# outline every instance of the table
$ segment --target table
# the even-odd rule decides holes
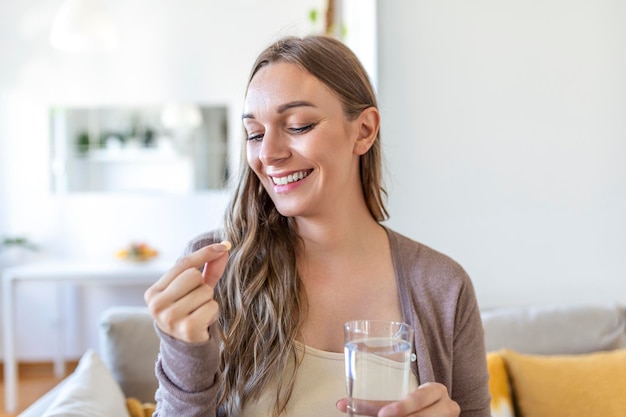
[[[15,413],[17,406],[17,361],[15,349],[16,342],[15,338],[16,320],[14,305],[14,291],[19,282],[31,282],[35,281],[60,283],[68,282],[80,285],[84,284],[110,286],[149,285],[153,283],[168,269],[172,266],[172,262],[164,262],[152,261],[144,263],[134,263],[115,260],[107,263],[64,262],[51,262],[23,265],[6,268],[2,274],[2,280],[3,290],[2,294],[3,322],[5,401],[5,408],[8,413]],[[58,341],[54,361],[55,375],[63,375],[65,371],[65,362],[61,339],[64,337],[63,326],[65,320],[60,320],[61,330],[57,333]],[[61,306],[57,303],[59,317],[63,316]]]

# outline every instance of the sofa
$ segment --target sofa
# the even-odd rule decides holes
[[[614,304],[568,306],[536,306],[490,309],[481,312],[484,328],[492,398],[492,413],[493,417],[576,416],[626,416],[626,306]],[[102,313],[100,325],[100,345],[97,352],[93,350],[86,352],[74,373],[26,410],[20,416],[24,417],[47,416],[148,416],[152,412],[157,381],[154,375],[154,364],[158,354],[159,342],[146,307],[113,307]]]

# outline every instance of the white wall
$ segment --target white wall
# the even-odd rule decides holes
[[[383,116],[382,134],[389,166],[391,226],[455,258],[468,270],[474,281],[482,307],[552,303],[626,302],[626,99],[626,3],[618,0],[472,1],[455,0],[437,1],[382,0],[378,2],[379,90]]]
[[[0,2],[0,235],[26,235],[43,247],[43,256],[87,260],[109,259],[116,250],[133,240],[144,240],[159,249],[164,259],[174,259],[193,236],[218,225],[227,199],[225,192],[204,193],[195,195],[87,195],[60,197],[50,194],[48,111],[52,105],[152,105],[174,100],[228,105],[232,163],[239,161],[240,115],[248,72],[258,52],[279,35],[303,34],[319,30],[309,20],[309,10],[323,7],[323,0],[231,0],[227,1],[109,0],[105,2],[118,25],[120,44],[118,50],[71,54],[52,49],[47,40],[53,18],[62,0],[11,0]],[[34,359],[49,357],[49,344],[28,339],[27,333],[40,335],[53,330],[54,322],[45,312],[53,308],[54,298],[49,288],[39,290],[30,286],[18,294],[19,312],[29,326],[20,329],[22,337],[18,351],[21,358]],[[94,323],[97,312],[93,305],[105,305],[104,301],[142,304],[141,290],[135,291],[132,299],[112,290],[108,295],[97,289],[85,289],[82,294],[85,306],[91,306],[83,322]],[[73,340],[77,355],[80,348]]]

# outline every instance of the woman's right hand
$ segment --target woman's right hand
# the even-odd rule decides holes
[[[182,258],[155,283],[145,292],[144,297],[150,312],[160,330],[177,339],[190,343],[206,342],[210,337],[208,329],[218,318],[219,308],[218,304],[213,298],[215,286],[224,272],[231,243],[226,241],[206,246]]]

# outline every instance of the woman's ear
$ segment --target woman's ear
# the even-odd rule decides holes
[[[358,118],[355,120],[357,136],[354,146],[354,153],[358,155],[363,155],[370,149],[377,137],[380,125],[380,115],[378,109],[374,107],[369,107],[362,111]]]

